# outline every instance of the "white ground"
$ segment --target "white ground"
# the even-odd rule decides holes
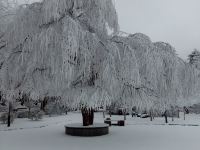
[[[200,145],[200,115],[188,115],[185,122],[182,117],[181,119],[177,119],[172,123],[176,125],[170,125],[172,122],[168,125],[164,124],[164,118],[157,118],[152,122],[148,119],[133,118],[132,119],[130,115],[127,119],[125,127],[110,127],[110,134],[105,136],[88,138],[89,137],[76,137],[65,135],[64,130],[64,125],[70,123],[81,122],[81,115],[78,113],[70,113],[66,116],[52,117],[50,118],[46,117],[41,121],[32,121],[25,119],[17,119],[14,123],[11,128],[8,129],[5,125],[0,124],[0,150],[192,150],[199,149]],[[101,112],[95,115],[96,122],[103,122],[103,118]],[[117,116],[117,118],[122,118],[124,117]]]

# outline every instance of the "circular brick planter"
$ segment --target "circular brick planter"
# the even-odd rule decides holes
[[[69,135],[76,136],[83,136],[87,137],[94,136],[100,136],[105,135],[109,133],[109,125],[105,124],[98,123],[91,126],[82,126],[82,124],[78,124],[78,123],[76,124],[70,124],[65,126],[65,133]]]

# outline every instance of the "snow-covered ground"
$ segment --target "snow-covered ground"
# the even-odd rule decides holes
[[[170,118],[169,119],[170,123],[167,125],[164,124],[164,118],[156,118],[152,123],[149,119],[131,118],[131,116],[127,116],[126,127],[115,127],[117,126],[110,127],[110,134],[105,136],[95,137],[76,137],[65,135],[64,129],[64,125],[70,123],[81,122],[81,114],[77,113],[70,113],[66,116],[52,117],[46,117],[41,121],[32,121],[25,119],[16,119],[14,123],[9,129],[4,125],[0,124],[0,150],[91,150],[151,150],[194,150],[200,148],[200,115],[186,115],[186,121],[183,120],[183,117],[172,122]],[[95,122],[103,122],[103,117],[101,113],[97,113],[95,116]],[[123,119],[123,116],[116,116],[112,119],[120,118]]]

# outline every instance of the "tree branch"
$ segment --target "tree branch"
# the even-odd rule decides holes
[[[5,44],[1,46],[0,45],[0,50],[4,48],[5,46],[6,48],[6,44]]]

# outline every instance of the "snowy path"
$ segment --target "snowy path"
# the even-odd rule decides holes
[[[79,122],[81,119],[81,115],[75,113],[67,116],[63,116],[57,117],[46,118],[42,121],[36,122],[28,121],[24,119],[16,120],[15,124],[10,129],[10,131],[2,131],[7,128],[0,124],[0,150],[91,150],[89,149],[98,150],[191,150],[198,149],[200,146],[199,138],[200,139],[200,126],[180,126],[186,124],[193,124],[200,125],[200,120],[198,116],[194,115],[188,116],[188,118],[185,122],[181,119],[175,120],[174,124],[179,124],[174,126],[170,125],[162,125],[164,120],[163,118],[157,119],[152,122],[147,119],[132,118],[128,117],[128,119],[126,127],[110,127],[110,134],[105,136],[88,138],[86,137],[74,137],[65,135],[64,130],[64,125],[68,123],[75,122]],[[102,122],[102,115],[96,113],[95,117],[97,122]]]

